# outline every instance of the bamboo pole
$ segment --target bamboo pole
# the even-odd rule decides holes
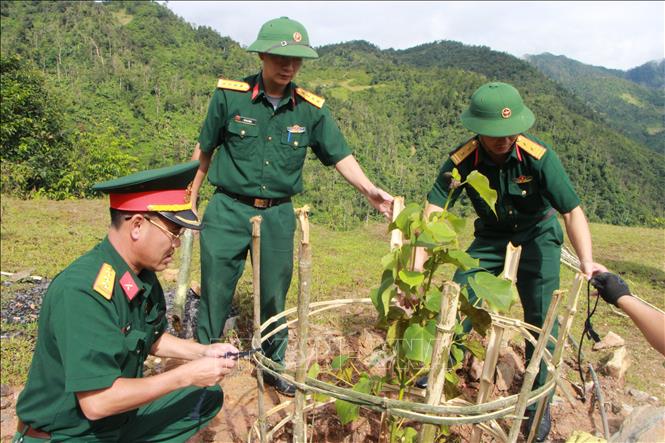
[[[504,266],[503,277],[509,280],[514,284],[516,283],[517,279],[517,274],[519,262],[521,256],[522,246],[514,246],[510,241],[506,248],[506,253],[504,261]]]
[[[188,329],[184,322],[185,316],[184,310],[186,299],[187,290],[189,286],[189,278],[191,266],[191,261],[193,245],[193,237],[192,230],[186,229],[181,240],[180,265],[174,302],[172,320],[172,325],[178,337],[184,338]]]
[[[573,321],[574,315],[576,312],[579,295],[583,286],[586,281],[585,275],[581,273],[576,273],[571,289],[568,295],[567,305],[563,320],[561,323],[562,327],[559,333],[555,349],[553,353],[551,362],[555,368],[553,372],[548,373],[548,380],[552,378],[558,379],[560,370],[559,368],[563,357],[564,346]],[[546,406],[549,399],[546,397],[539,401],[534,417],[533,423],[540,423]],[[537,426],[533,426],[526,441],[529,443],[535,440],[537,430]]]
[[[298,340],[297,347],[298,355],[295,379],[300,385],[305,382],[307,367],[307,346],[310,292],[312,260],[309,239],[309,227],[308,216],[309,206],[296,209],[301,233],[299,256],[299,286],[298,309],[298,326],[297,330]],[[306,431],[304,410],[306,401],[306,391],[298,387],[295,397],[294,426],[293,443],[306,443],[307,438]]]
[[[444,282],[443,292],[440,304],[439,320],[436,328],[437,330],[433,349],[432,362],[426,394],[426,404],[431,405],[438,405],[441,401],[445,401],[445,396],[443,391],[445,382],[445,377],[447,369],[448,358],[453,340],[454,328],[457,314],[460,286],[453,282]],[[437,427],[431,424],[424,424],[419,435],[419,443],[428,443],[433,442],[436,435]]]
[[[551,331],[556,320],[559,303],[563,291],[558,290],[553,293],[552,297],[545,321],[534,351],[526,370],[524,380],[514,412],[514,419],[510,431],[508,441],[512,443],[516,441],[518,436],[526,408],[528,399],[535,379],[539,371],[540,366]],[[533,425],[537,427],[536,421]]]
[[[399,229],[395,229],[391,231],[390,250],[392,251],[402,246],[403,242],[403,233]],[[393,206],[392,219],[393,223],[404,208],[404,197],[395,196],[393,202]]]
[[[260,249],[261,244],[260,237],[260,227],[262,220],[261,216],[255,216],[250,219],[252,226],[252,258],[253,278],[254,300],[254,341],[261,343],[261,299],[260,276],[260,262],[261,258]],[[265,443],[266,431],[266,419],[263,395],[264,395],[264,388],[263,373],[261,367],[257,365],[256,370],[256,375],[258,390],[258,395],[257,397],[259,418],[258,416],[260,442]]]

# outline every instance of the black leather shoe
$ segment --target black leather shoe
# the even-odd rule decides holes
[[[542,419],[538,427],[535,441],[540,442],[544,442],[549,434],[551,429],[551,425],[550,404],[548,403],[545,408]],[[531,411],[525,411],[528,418],[524,425],[523,432],[523,437],[528,438],[530,432],[533,425],[535,410]]]
[[[273,387],[279,393],[285,396],[291,397],[295,396],[296,386],[280,378],[272,376],[272,375],[264,372],[263,377],[265,383]]]

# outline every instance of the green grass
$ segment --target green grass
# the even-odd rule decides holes
[[[108,226],[108,213],[105,200],[67,201],[58,202],[42,200],[23,201],[3,196],[1,247],[2,270],[11,272],[32,269],[32,273],[52,278],[62,269],[104,237]],[[381,273],[380,258],[388,252],[389,237],[384,224],[371,223],[360,225],[350,231],[338,232],[315,224],[311,225],[311,245],[313,258],[311,297],[312,302],[334,299],[368,297],[370,289],[378,284]],[[594,259],[616,272],[623,274],[636,294],[660,308],[665,308],[665,256],[665,230],[592,224],[591,228],[594,241]],[[664,399],[665,390],[660,384],[665,378],[664,358],[650,347],[629,319],[616,314],[601,301],[593,321],[594,327],[602,336],[611,330],[624,338],[633,363],[626,377],[626,383]],[[28,332],[20,338],[2,340],[2,383],[19,384],[26,379],[36,325],[16,326],[2,324],[3,333],[12,328],[24,328]],[[251,318],[251,268],[249,262],[238,286],[237,301],[245,318]],[[374,315],[370,308],[368,314],[353,318],[351,322],[336,310],[313,319],[344,330],[360,320],[370,325]],[[579,303],[572,333],[578,341],[586,313],[586,286]],[[294,276],[287,298],[287,307],[295,306],[297,298],[297,251]],[[191,280],[200,280],[198,242],[196,238],[194,245]],[[573,273],[563,267],[561,281],[562,289],[570,289]],[[595,363],[608,352],[593,352],[586,340],[584,352]],[[461,239],[462,246],[468,245],[472,235],[472,225],[469,221]],[[11,303],[12,291],[2,287],[2,304]],[[521,308],[517,305],[513,310],[514,317],[521,318]],[[163,282],[165,288],[173,288],[175,283]],[[575,381],[577,374],[571,371],[567,376]],[[566,354],[567,361],[574,359],[570,350]]]

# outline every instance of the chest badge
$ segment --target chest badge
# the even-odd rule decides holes
[[[138,285],[135,282],[128,271],[122,276],[122,277],[119,281],[122,288],[128,300],[131,301],[136,295],[139,291]]]
[[[300,126],[297,124],[295,124],[295,125],[287,127],[287,131],[290,133],[294,134],[298,134],[305,133],[306,129],[305,127]]]
[[[238,115],[237,115],[233,118],[236,122],[248,125],[256,125],[257,121],[254,119],[249,117],[245,117]]]
[[[522,175],[512,180],[517,184],[522,184],[531,182],[533,179],[533,177],[531,176],[524,176]]]

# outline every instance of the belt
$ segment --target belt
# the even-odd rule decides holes
[[[216,191],[224,194],[240,202],[253,207],[257,209],[265,209],[285,203],[291,201],[291,197],[278,198],[270,199],[254,197],[250,197],[237,194],[231,192],[224,189],[220,187],[217,187]]]
[[[41,431],[23,423],[20,419],[18,419],[17,430],[18,433],[32,438],[51,440],[51,434],[47,432]]]

